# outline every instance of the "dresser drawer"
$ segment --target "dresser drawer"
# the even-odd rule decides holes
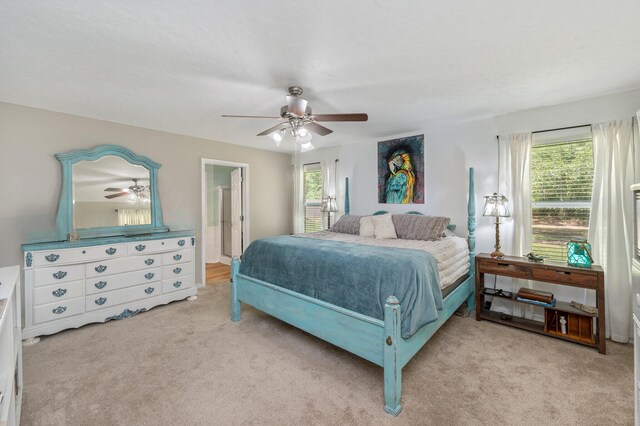
[[[530,269],[526,267],[507,263],[503,263],[499,261],[487,261],[480,263],[478,269],[480,273],[495,274],[504,276],[508,276],[516,278],[521,278],[525,279],[530,278]]]
[[[152,254],[148,255],[144,255],[132,256],[109,260],[91,263],[86,265],[86,278],[99,277],[114,274],[133,271],[155,267],[162,266],[162,255],[158,254],[155,255]]]
[[[92,295],[86,297],[86,311],[90,311],[117,305],[141,299],[154,297],[162,294],[162,284],[159,280],[151,283],[124,289]]]
[[[193,250],[191,249],[187,249],[185,250],[181,250],[177,252],[171,252],[163,254],[163,265],[172,265],[178,263],[189,262],[192,260],[192,256]]]
[[[176,277],[188,275],[193,275],[193,265],[192,261],[187,263],[180,263],[172,265],[168,265],[163,267],[163,279],[170,279]]]
[[[100,277],[94,277],[86,279],[86,293],[87,295],[96,293],[105,292],[161,280],[162,269],[159,267],[144,270],[130,272]]]
[[[39,306],[33,308],[34,318],[34,323],[42,323],[84,313],[85,298],[77,298]]]
[[[128,254],[133,254],[148,253],[168,251],[191,247],[191,237],[186,237],[182,238],[178,238],[154,240],[132,242],[127,245]]]
[[[53,250],[32,252],[32,267],[52,266],[60,264],[76,263],[121,256],[126,255],[126,244],[114,244],[112,245],[104,245],[89,247],[81,247],[70,249]]]
[[[167,293],[180,290],[194,286],[194,275],[189,275],[187,276],[183,276],[175,278],[163,280],[163,293]]]
[[[50,284],[68,282],[84,279],[85,273],[84,265],[60,265],[60,266],[44,268],[35,268],[35,286],[49,285]]]
[[[84,290],[85,284],[83,279],[78,281],[74,281],[47,286],[38,287],[34,288],[34,305],[36,306],[54,302],[58,303],[72,299],[84,296]]]
[[[549,269],[539,269],[537,268],[533,270],[532,279],[536,280],[537,279],[545,281],[568,284],[589,288],[596,288],[598,280],[597,275],[579,272]]]

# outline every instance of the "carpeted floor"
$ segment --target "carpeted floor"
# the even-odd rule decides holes
[[[229,319],[229,285],[215,285],[200,291],[197,302],[178,301],[126,320],[88,326],[43,338],[39,344],[24,348],[25,383],[22,416],[22,425],[221,425],[242,424],[265,425],[349,424],[492,425],[612,425],[633,423],[633,347],[610,343],[606,357],[589,348],[471,318],[452,317],[403,370],[403,411],[396,419],[383,412],[383,369],[243,305],[243,321],[233,324]]]

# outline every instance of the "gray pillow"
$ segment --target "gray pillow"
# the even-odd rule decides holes
[[[428,216],[424,216],[409,214],[401,214],[397,215],[392,215],[392,218],[398,238],[418,240],[436,240],[441,239],[450,221],[449,217]]]
[[[358,235],[360,227],[360,220],[362,216],[358,215],[344,215],[339,219],[338,219],[330,229],[330,231],[340,233],[351,234]]]

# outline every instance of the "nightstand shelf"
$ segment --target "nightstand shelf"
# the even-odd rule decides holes
[[[476,297],[476,318],[479,322],[482,319],[596,348],[602,353],[606,354],[605,339],[601,337],[605,335],[604,284],[604,273],[601,267],[593,265],[590,269],[571,267],[559,262],[534,263],[518,257],[506,256],[501,259],[492,258],[487,254],[478,254],[475,261]],[[514,294],[509,295],[491,294],[492,290],[484,287],[484,278],[485,274],[532,280],[595,290],[598,313],[592,314],[577,309],[565,302],[557,301],[555,306],[542,306],[518,300]],[[514,303],[544,307],[544,323],[484,309],[484,300],[486,296],[508,300]],[[561,333],[560,316],[566,320],[567,334]],[[593,321],[597,323],[597,331],[594,332]]]

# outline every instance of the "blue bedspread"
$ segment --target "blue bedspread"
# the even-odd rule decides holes
[[[288,289],[383,321],[385,300],[392,294],[401,302],[402,338],[408,338],[424,325],[436,320],[442,307],[442,294],[439,287],[439,276],[435,259],[431,254],[418,250],[389,248],[291,236],[280,236],[256,240],[250,244],[243,256],[239,272],[244,275],[280,286]]]

